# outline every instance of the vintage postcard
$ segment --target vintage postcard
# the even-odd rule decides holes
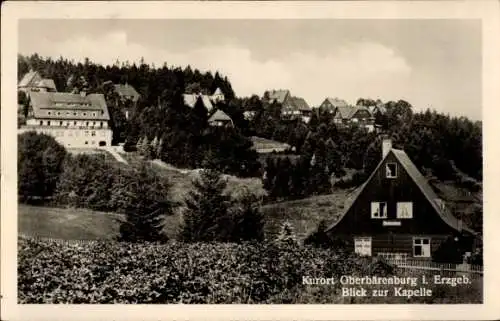
[[[495,233],[499,223],[497,198],[498,116],[498,3],[490,1],[408,2],[344,2],[70,2],[4,2],[2,16],[2,306],[6,320],[43,319],[265,319],[269,320],[386,319],[487,319],[499,317],[498,242]]]

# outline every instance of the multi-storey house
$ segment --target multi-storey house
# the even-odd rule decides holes
[[[461,220],[457,219],[441,199],[435,193],[425,178],[403,150],[392,148],[391,140],[387,139],[383,141],[383,158],[365,183],[358,188],[347,201],[344,210],[339,219],[326,230],[328,235],[349,241],[352,245],[355,252],[361,255],[376,255],[380,253],[389,253],[396,254],[401,256],[429,260],[444,241],[449,240],[456,243],[457,248],[472,250],[475,232],[464,224]]]
[[[109,122],[110,118],[104,95],[100,94],[87,94],[83,91],[79,93],[53,92],[31,92],[28,99],[28,105],[26,119],[26,124],[19,129],[20,132],[33,131],[53,136],[57,141],[66,147],[71,148],[91,148],[111,145],[112,135],[112,131],[109,127]]]

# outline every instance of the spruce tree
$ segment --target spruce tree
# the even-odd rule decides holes
[[[232,240],[237,242],[244,241],[260,241],[264,239],[264,225],[265,223],[263,214],[259,207],[260,203],[257,196],[247,191],[236,200],[236,209],[233,209],[233,218],[234,226],[232,232]]]
[[[163,234],[164,220],[164,216],[173,214],[173,204],[169,198],[170,184],[162,177],[157,176],[153,170],[148,165],[144,165],[137,170],[130,172],[123,172],[122,176],[114,187],[112,199],[114,203],[118,204],[123,208],[125,216],[125,220],[121,222],[119,239],[122,241],[135,242],[142,242],[146,241],[155,242],[159,242],[166,241],[167,237]]]
[[[228,241],[231,237],[232,223],[228,216],[228,207],[229,197],[223,194],[227,182],[221,178],[221,173],[213,169],[205,169],[200,172],[200,177],[193,182],[194,188],[185,199],[186,207],[181,235],[182,239],[188,242],[207,241]]]

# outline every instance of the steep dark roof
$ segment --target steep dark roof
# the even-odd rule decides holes
[[[213,105],[209,96],[208,95],[194,94],[183,94],[184,104],[191,108],[195,108],[194,107],[199,98],[201,98],[203,104],[208,111],[210,111],[213,109]]]
[[[338,220],[330,226],[328,227],[326,231],[330,230],[340,222],[349,211],[352,206],[361,193],[365,188],[367,184],[371,181],[373,177],[390,153],[394,155],[401,165],[416,184],[434,209],[445,223],[454,229],[458,231],[464,230],[475,235],[475,232],[459,220],[455,218],[451,212],[446,207],[442,206],[443,204],[440,198],[434,192],[424,176],[420,172],[408,156],[404,151],[393,148],[379,163],[368,179],[347,198],[345,205],[345,209]]]
[[[278,103],[283,104],[287,97],[288,96],[290,95],[290,91],[289,90],[285,90],[282,89],[278,90],[274,90],[268,91],[269,97],[270,102],[275,101]]]
[[[121,96],[129,96],[133,97],[133,100],[137,100],[139,98],[140,94],[136,91],[134,87],[128,84],[115,84],[114,87],[115,87],[115,91]]]
[[[311,110],[310,106],[307,103],[304,98],[298,97],[292,97],[292,102],[294,106],[297,110],[303,111],[307,111]]]
[[[38,72],[31,70],[29,72],[25,74],[17,86],[22,87],[35,86],[41,79],[41,78]]]
[[[54,81],[51,79],[42,79],[42,80],[38,82],[37,87],[51,89],[55,91],[57,90]]]
[[[335,107],[348,107],[348,103],[344,100],[336,97],[334,98],[329,97],[325,99],[332,105]]]
[[[208,120],[208,122],[223,121],[232,121],[230,117],[224,112],[222,110],[218,109]]]
[[[80,119],[99,120],[109,120],[109,115],[104,95],[100,94],[89,94],[85,96],[78,94],[59,92],[32,92],[30,95],[31,105],[33,109],[34,117],[39,118],[66,119],[75,119],[74,112],[78,112],[89,111],[88,115],[84,116],[80,115],[76,118]],[[55,113],[48,114],[49,111],[55,111]],[[92,112],[97,112],[95,117]],[[65,114],[70,111],[69,115]],[[60,111],[60,114],[55,114]]]

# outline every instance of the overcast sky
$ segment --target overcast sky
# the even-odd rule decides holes
[[[304,97],[310,105],[317,106],[327,97],[340,97],[353,104],[360,97],[387,100],[406,99],[418,110],[429,107],[451,115],[466,116],[476,120],[481,119],[482,100],[481,85],[481,26],[478,20],[312,20],[21,20],[19,26],[19,54],[37,54],[57,58],[61,56],[79,61],[87,57],[96,63],[111,64],[117,60],[134,62],[144,57],[145,61],[160,66],[166,61],[168,65],[183,66],[190,65],[203,71],[219,71],[229,78],[237,96],[262,95],[266,89],[290,89],[293,95]]]

